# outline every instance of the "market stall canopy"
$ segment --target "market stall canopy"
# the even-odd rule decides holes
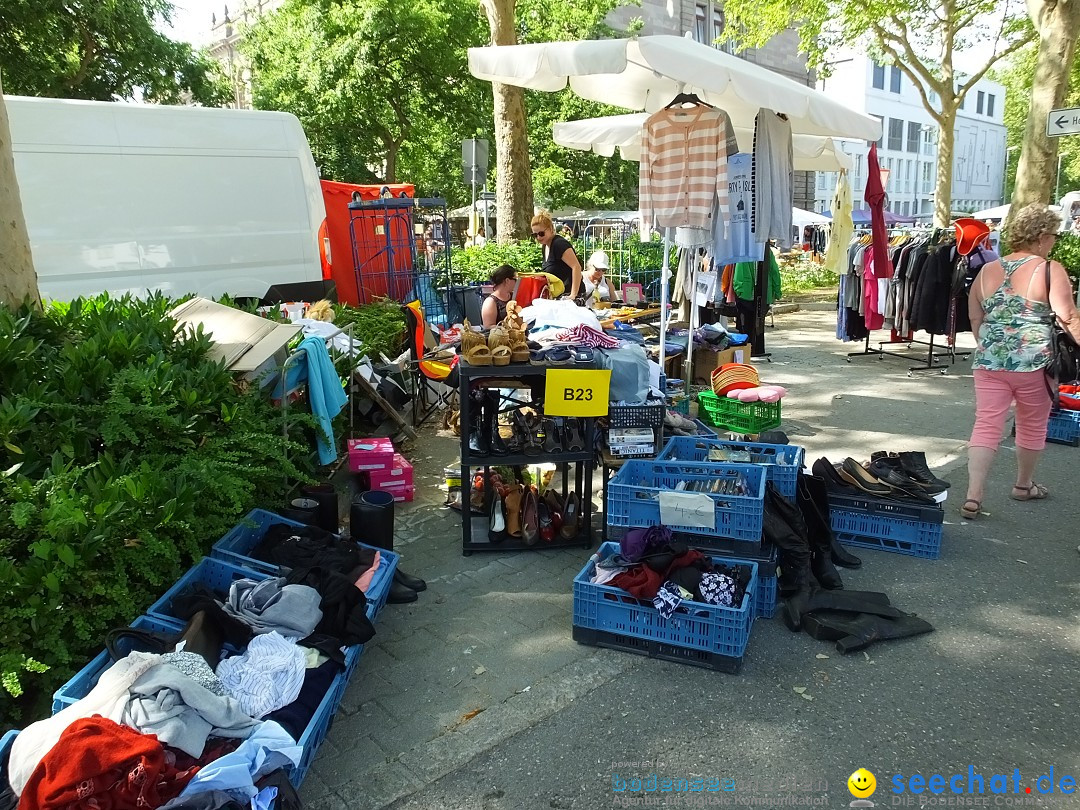
[[[648,113],[627,114],[555,123],[553,127],[553,139],[556,144],[611,157],[617,147],[623,159],[639,161],[641,132]],[[794,169],[808,171],[835,171],[853,168],[851,157],[842,151],[832,137],[816,135],[793,135]],[[736,127],[735,132],[741,150],[748,152],[753,148],[754,129]]]
[[[831,223],[831,217],[808,211],[794,206],[792,221],[793,226],[800,227],[818,225],[823,225]]]
[[[880,120],[855,111],[816,90],[744,60],[693,40],[664,34],[625,39],[593,40],[469,48],[469,71],[478,78],[536,90],[555,92],[568,86],[583,98],[629,109],[653,112],[668,104],[678,92],[696,93],[703,101],[726,110],[736,128],[751,129],[761,107],[789,116],[793,133],[842,136],[875,141],[881,136]]]
[[[916,222],[916,218],[897,215],[887,209],[884,213],[885,225],[912,224]],[[852,211],[852,222],[857,226],[865,227],[871,223],[871,211],[868,209],[856,209]],[[824,216],[831,217],[831,212],[825,211]]]
[[[1006,204],[975,212],[969,216],[972,218],[982,220],[1003,220],[1007,218],[1010,210],[1010,204]]]

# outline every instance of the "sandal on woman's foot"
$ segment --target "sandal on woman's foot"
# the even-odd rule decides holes
[[[1010,496],[1013,500],[1022,501],[1047,499],[1048,493],[1047,488],[1032,481],[1031,486],[1026,487],[1014,486]]]
[[[965,519],[969,520],[973,520],[977,518],[981,511],[981,501],[972,499],[965,500],[960,509],[961,516]],[[974,508],[969,507],[973,504]]]

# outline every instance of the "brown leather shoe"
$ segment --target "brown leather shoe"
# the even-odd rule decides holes
[[[521,517],[523,497],[524,493],[521,484],[517,484],[509,486],[503,496],[504,510],[507,535],[519,539],[522,535],[522,526]]]
[[[575,538],[579,535],[581,528],[581,502],[576,492],[572,492],[568,495],[563,516],[563,525],[560,531],[560,536],[566,540],[571,540]]]
[[[838,472],[841,477],[850,484],[863,491],[873,495],[888,496],[894,493],[893,488],[883,483],[874,477],[854,459],[849,457],[845,459]]]
[[[540,540],[540,534],[538,508],[538,500],[535,490],[531,487],[527,487],[524,494],[521,507],[521,537],[526,545],[534,545]]]

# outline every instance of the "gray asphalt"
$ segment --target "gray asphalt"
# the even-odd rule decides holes
[[[960,360],[946,373],[908,374],[906,361],[843,357],[859,347],[835,341],[831,315],[813,312],[778,317],[768,336],[774,363],[761,365],[762,378],[788,386],[784,425],[808,457],[865,458],[875,449],[925,449],[933,467],[953,483],[940,561],[858,549],[864,568],[842,573],[848,588],[886,591],[896,605],[931,620],[937,631],[918,638],[877,644],[864,653],[842,656],[828,643],[790,632],[776,619],[756,622],[741,675],[730,675],[574,644],[570,639],[570,580],[588,555],[582,550],[462,558],[455,514],[437,509],[436,473],[455,450],[451,439],[425,439],[413,460],[424,469],[426,498],[398,519],[406,568],[432,579],[432,588],[413,609],[389,608],[302,794],[311,807],[491,810],[601,808],[627,806],[849,806],[848,776],[861,766],[876,774],[877,791],[869,798],[879,806],[946,806],[951,794],[892,794],[894,776],[968,774],[970,766],[984,777],[985,793],[960,796],[996,807],[1025,802],[1057,806],[1077,804],[1076,793],[1040,796],[1035,779],[1053,768],[1058,787],[1064,774],[1080,777],[1075,701],[1080,633],[1077,626],[1080,505],[1075,484],[1080,448],[1049,446],[1037,476],[1053,493],[1047,502],[1017,503],[1007,498],[1015,467],[1010,453],[1000,453],[982,519],[966,524],[955,515],[966,483],[963,448],[973,418],[969,365]],[[633,791],[630,780],[651,775],[733,789],[698,792]],[[990,794],[992,774],[1008,774],[1008,795]],[[1020,770],[1019,794],[1012,794],[1014,768]]]

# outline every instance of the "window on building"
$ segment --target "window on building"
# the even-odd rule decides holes
[[[703,43],[707,43],[707,32],[706,28],[707,14],[707,6],[700,4],[696,6],[696,13],[694,39],[698,42]]]
[[[719,47],[721,38],[724,32],[725,26],[725,17],[722,8],[713,8],[712,24],[713,42]]]
[[[992,118],[994,116],[995,102],[995,97],[992,93],[987,95],[986,114]]]
[[[888,144],[888,149],[894,151],[902,151],[904,138],[904,121],[900,119],[889,119]]]
[[[913,180],[914,176],[913,169],[913,160],[907,160],[905,170],[905,192],[910,192],[914,189]]]
[[[932,192],[932,180],[933,164],[929,163],[924,163],[922,166],[922,191],[924,194]]]
[[[874,62],[873,65],[873,88],[884,90],[885,84],[885,67]]]
[[[923,154],[929,156],[933,156],[936,134],[936,130],[932,127],[929,126],[922,130]]]
[[[920,146],[920,134],[921,124],[917,122],[908,122],[907,139],[907,152],[918,153]]]
[[[904,201],[902,205],[902,216],[908,216],[910,211],[910,204],[908,201]]]
[[[976,113],[981,115],[984,111],[984,105],[985,95],[983,91],[978,91],[977,94]]]
[[[863,185],[863,168],[864,156],[860,154],[855,156],[854,181],[854,185],[853,192],[858,189],[861,189]]]
[[[895,66],[891,66],[890,71],[890,92],[899,94],[901,91],[901,72],[899,68]]]
[[[966,95],[960,98],[959,105],[959,109],[963,110],[965,106],[966,100]],[[960,88],[958,86],[957,90],[958,94],[960,92]]]

